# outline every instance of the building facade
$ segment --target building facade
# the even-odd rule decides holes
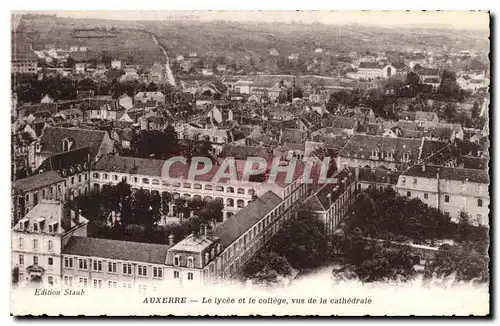
[[[436,166],[423,164],[410,167],[400,175],[397,186],[397,190],[399,194],[407,197],[420,199],[429,206],[437,208],[451,217],[452,221],[458,222],[462,212],[467,213],[471,223],[478,225],[483,225],[488,226],[490,197],[489,196],[489,176],[487,171],[468,169]]]

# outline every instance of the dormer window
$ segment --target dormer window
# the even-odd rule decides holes
[[[194,266],[194,258],[190,256],[189,258],[188,256],[187,263],[187,267],[193,268]]]
[[[38,223],[34,223],[33,226],[33,230],[34,232],[38,232]]]
[[[69,139],[65,138],[67,139],[63,139],[62,144],[62,148],[64,152],[69,151],[71,147],[72,143]]]
[[[410,153],[406,152],[407,153],[403,153],[403,161],[408,162],[410,159]]]
[[[205,264],[209,262],[210,258],[210,255],[207,251],[205,254]]]
[[[174,258],[174,266],[180,266],[180,257],[179,255],[175,255]]]

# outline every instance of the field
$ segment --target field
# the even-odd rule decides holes
[[[84,45],[97,52],[107,51],[114,57],[125,59],[129,56],[146,64],[151,64],[156,60],[163,60],[162,53],[145,31],[156,33],[172,58],[194,52],[203,57],[211,57],[224,56],[232,62],[245,66],[252,60],[257,67],[275,67],[277,59],[270,56],[269,49],[276,48],[283,59],[293,53],[298,53],[301,59],[308,60],[320,56],[326,57],[341,52],[356,51],[360,53],[367,51],[378,51],[414,49],[433,51],[441,51],[444,45],[450,50],[478,50],[488,52],[489,43],[487,31],[462,31],[457,29],[390,28],[356,25],[335,26],[322,24],[246,23],[219,21],[204,22],[200,21],[125,21],[94,19],[76,19],[56,17],[27,17],[16,28],[34,42],[35,49],[43,48],[47,44],[53,44],[59,47],[68,47],[72,45]],[[74,29],[99,28],[110,29],[116,32],[117,38],[73,38]],[[324,48],[323,54],[318,54],[313,51],[318,47]]]

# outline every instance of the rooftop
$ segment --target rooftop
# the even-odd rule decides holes
[[[92,238],[72,236],[62,251],[64,255],[73,255],[91,257],[98,257],[100,258],[127,261],[141,262],[155,264],[165,264],[168,249],[168,245],[153,244],[136,242],[113,240],[97,238]]]
[[[23,193],[38,189],[42,187],[48,186],[59,182],[63,182],[65,180],[59,174],[54,171],[49,171],[38,174],[22,179],[17,180],[12,183],[12,188],[15,193]]]
[[[437,173],[439,173],[439,178],[449,180],[465,181],[477,183],[489,184],[489,175],[487,171],[474,169],[455,168],[431,165],[425,165],[425,169],[422,168],[422,165],[415,165],[405,170],[402,175],[407,176],[418,177],[431,178],[433,179],[437,177]]]
[[[229,218],[221,224],[216,227],[214,234],[221,239],[223,246],[227,247],[273,210],[282,202],[281,198],[271,191],[268,191],[267,193],[250,203],[244,208],[239,211],[233,216]]]

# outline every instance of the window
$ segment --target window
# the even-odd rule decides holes
[[[237,207],[239,208],[243,208],[244,206],[244,201],[242,200],[237,200]]]
[[[34,250],[38,250],[38,239],[33,239],[33,248]]]
[[[234,193],[234,188],[232,187],[227,187],[227,192],[230,193]]]
[[[193,187],[195,189],[202,189],[202,188],[201,184],[194,184]]]
[[[409,197],[411,197],[411,192],[409,191],[408,190],[406,196]]]
[[[212,185],[205,185],[205,190],[211,190],[209,191],[213,190],[213,189]]]
[[[124,282],[123,285],[123,289],[130,289],[132,288],[132,284],[127,282]]]
[[[446,201],[444,202],[449,202],[449,198],[450,200],[449,195],[445,195],[444,200]]]
[[[194,266],[194,258],[192,257],[188,257],[187,262],[187,267],[193,268]]]
[[[64,276],[64,285],[68,287],[71,287],[72,285],[72,277],[70,276]]]
[[[49,225],[49,227],[48,225],[49,233],[52,233],[53,232],[52,225]]]
[[[160,183],[158,179],[153,179],[152,182],[153,185],[159,185]]]
[[[98,272],[102,271],[102,261],[98,260],[94,260],[93,263],[93,270],[96,271],[100,271]]]
[[[193,280],[193,273],[192,272],[188,272],[188,280]]]
[[[477,223],[478,225],[482,225],[483,223],[482,218],[482,214],[477,214]]]
[[[181,256],[178,255],[174,256],[174,266],[180,266],[180,257]]]
[[[223,192],[224,191],[224,187],[222,186],[216,186],[216,191]]]
[[[53,259],[54,258],[50,257],[48,259],[48,264],[49,266],[53,266]]]
[[[34,232],[38,232],[38,223],[33,223],[33,230]]]
[[[93,178],[96,179],[100,179],[100,174],[98,173],[93,173]]]
[[[227,202],[227,206],[230,207],[234,207],[234,200],[231,198],[229,198],[225,201]]]
[[[52,286],[53,284],[54,286],[54,280],[53,276],[48,276],[48,284]]]
[[[483,205],[483,200],[482,199],[478,199],[477,202],[479,207],[482,207]]]
[[[174,271],[174,278],[179,278],[180,276],[180,275],[179,271]]]
[[[23,249],[23,238],[20,237],[18,240],[18,245],[20,249]]]
[[[149,184],[149,179],[147,178],[143,178],[142,181],[143,184]]]
[[[417,180],[415,177],[413,180],[413,184],[417,184]]]
[[[107,180],[108,178],[108,174],[103,174],[103,179]]]
[[[424,199],[428,199],[428,194],[426,193],[424,193]]]
[[[124,263],[123,266],[123,274],[127,275],[131,275],[132,273],[132,265],[127,263]]]
[[[138,178],[137,177],[133,177],[133,182],[136,183],[138,182]]]
[[[153,277],[158,278],[162,278],[163,271],[162,267],[153,267]]]
[[[73,259],[74,258],[66,257],[64,259],[64,267],[67,268],[73,268]]]
[[[42,196],[44,199],[46,195],[46,191],[44,188],[42,191]]]
[[[402,177],[402,183],[405,184],[406,182],[406,178],[404,177]]]
[[[189,183],[184,183],[183,186],[183,188],[191,188],[191,184]]]
[[[79,259],[79,269],[83,270],[87,270],[88,268],[88,261],[85,259]]]
[[[48,251],[52,251],[53,249],[52,244],[52,240],[48,240],[48,244],[47,242],[48,246]]]
[[[93,282],[93,287],[96,289],[101,289],[102,287],[102,280],[98,279],[94,279]]]
[[[115,262],[108,262],[108,272],[111,273],[116,273],[117,271],[117,263]]]
[[[24,265],[24,256],[25,255],[21,254],[19,256],[19,265],[22,265],[20,266]]]
[[[147,275],[147,266],[143,265],[138,265],[138,275],[141,276],[146,277]]]
[[[146,289],[147,289],[146,285],[138,285],[138,289],[140,294],[146,294]]]
[[[238,194],[245,194],[245,190],[242,188],[238,188],[237,191]]]
[[[82,287],[86,288],[88,285],[88,279],[85,277],[80,277],[79,279],[79,283],[80,287]]]
[[[116,289],[117,287],[117,282],[112,280],[108,280],[108,288],[112,289]]]
[[[78,177],[78,182],[81,183],[82,181],[82,177],[80,174]]]
[[[73,185],[75,181],[75,177],[73,177],[75,176],[71,177],[71,185]]]
[[[34,265],[38,265],[38,258],[39,257],[35,256],[33,258],[33,263]]]

